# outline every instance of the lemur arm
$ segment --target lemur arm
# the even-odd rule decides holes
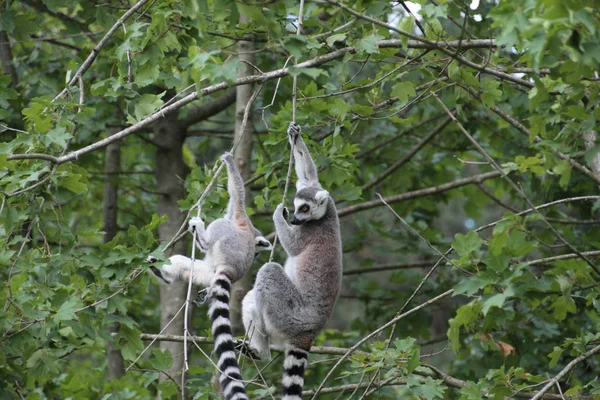
[[[296,185],[298,190],[308,186],[317,187],[321,188],[318,178],[317,169],[303,140],[301,134],[301,130],[300,126],[292,122],[288,129],[288,135],[290,144],[294,150],[295,166],[297,178],[297,182]]]
[[[225,217],[231,220],[235,220],[239,218],[247,218],[245,207],[245,191],[243,179],[235,163],[234,156],[228,152],[221,156],[221,160],[227,166],[228,180],[228,190],[230,198],[228,205],[227,213]]]
[[[273,219],[275,226],[276,232],[283,247],[290,256],[296,256],[299,252],[295,245],[298,244],[297,238],[296,231],[295,227],[288,224],[287,220],[287,216],[288,215],[284,215],[284,211],[287,214],[287,210],[284,206],[280,204],[276,209],[273,215]]]
[[[188,229],[195,237],[195,243],[198,249],[205,253],[207,252],[211,245],[207,237],[204,221],[199,217],[191,217],[188,223]]]

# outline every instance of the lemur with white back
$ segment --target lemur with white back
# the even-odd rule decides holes
[[[269,344],[285,350],[282,400],[301,400],[305,369],[309,352],[314,340],[331,316],[340,291],[342,274],[342,247],[339,221],[334,201],[326,190],[319,183],[316,167],[301,136],[301,128],[292,122],[288,130],[289,141],[294,151],[297,180],[297,192],[294,199],[295,211],[289,225],[287,211],[282,205],[278,206],[273,216],[277,235],[288,257],[284,267],[276,263],[267,263],[259,270],[254,287],[243,299],[243,320],[251,351],[261,358],[270,358]]]
[[[220,383],[226,400],[248,400],[242,380],[241,372],[235,354],[229,312],[229,301],[232,283],[242,278],[252,265],[256,252],[272,249],[271,243],[256,230],[246,212],[244,182],[236,166],[232,153],[226,153],[220,158],[227,167],[228,177],[228,190],[230,198],[226,215],[214,221],[205,229],[203,221],[199,218],[191,218],[190,228],[196,236],[196,243],[207,256],[202,260],[195,260],[192,277],[193,283],[203,286],[209,286],[207,296],[209,310],[208,314],[211,320],[215,352],[218,358],[217,366],[220,372]],[[178,279],[189,281],[191,260],[184,256],[177,255],[170,258],[171,264],[164,265],[159,268],[151,267],[153,272],[168,284]],[[149,258],[150,262],[156,261]]]

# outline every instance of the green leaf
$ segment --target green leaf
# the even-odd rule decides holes
[[[496,80],[492,79],[485,79],[482,83],[482,90],[481,99],[484,104],[489,107],[493,107],[496,103],[502,99],[503,91],[499,90],[500,82]]]
[[[157,95],[149,94],[142,95],[138,98],[135,104],[135,117],[138,122],[145,118],[147,116],[155,112],[158,108],[164,104],[164,103],[161,99],[166,92],[163,92]]]
[[[151,364],[154,369],[161,371],[167,371],[171,366],[173,362],[173,359],[171,355],[170,351],[166,350],[163,351],[159,349],[153,349],[153,356],[151,359]]]
[[[341,34],[336,34],[329,36],[326,40],[327,45],[331,47],[333,47],[336,42],[340,42],[344,43],[347,37],[347,34],[343,33]]]
[[[405,81],[403,82],[399,82],[394,85],[392,89],[391,94],[393,97],[397,97],[403,103],[407,103],[409,96],[417,96],[415,91],[414,86],[411,81]]]
[[[178,387],[172,382],[168,380],[166,380],[162,382],[157,387],[160,392],[161,396],[161,398],[168,399],[172,399],[177,398],[178,394]]]
[[[129,360],[134,360],[137,356],[139,352],[143,350],[144,347],[140,337],[141,332],[136,328],[131,328],[125,325],[121,325],[117,334],[114,339],[115,347],[120,349],[124,359]]]
[[[482,306],[482,312],[484,316],[488,313],[489,309],[493,307],[502,308],[503,305],[507,297],[505,293],[498,293],[489,297],[483,301]]]
[[[355,48],[358,53],[374,54],[380,51],[376,42],[385,38],[382,36],[376,35],[372,35],[363,38],[356,43]]]
[[[78,194],[87,192],[87,186],[85,183],[81,182],[82,176],[81,174],[77,174],[71,173],[60,180],[60,186],[65,188],[74,193]]]
[[[481,305],[476,301],[459,308],[457,311],[456,317],[449,320],[448,336],[452,348],[455,353],[459,350],[461,345],[459,336],[461,327],[465,327],[469,331],[479,319],[479,315],[481,311]]]
[[[476,232],[472,231],[465,235],[458,233],[455,236],[455,242],[451,245],[461,257],[467,255],[469,255],[475,252],[478,252],[482,245],[483,241]]]
[[[553,350],[549,355],[550,359],[549,365],[551,368],[557,365],[558,362],[564,350],[564,349],[561,348],[557,346],[555,346]]]
[[[66,149],[68,142],[72,137],[70,133],[66,129],[62,127],[57,127],[50,130],[47,134],[43,136],[43,140],[46,145],[49,146],[52,144],[56,144],[61,148]]]
[[[54,316],[53,321],[58,324],[61,321],[65,321],[77,319],[75,311],[79,302],[78,298],[72,297],[64,302]]]
[[[260,6],[256,6],[245,4],[240,2],[236,2],[237,9],[239,10],[240,15],[248,17],[251,21],[255,21],[263,24],[267,24],[267,22]]]

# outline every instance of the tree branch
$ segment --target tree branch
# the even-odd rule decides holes
[[[402,201],[426,196],[443,192],[452,189],[483,181],[501,176],[500,171],[493,171],[465,178],[461,178],[454,181],[439,185],[404,193],[397,195],[386,197],[384,199],[388,204],[396,203]],[[344,207],[338,210],[338,216],[341,217],[361,211],[384,205],[382,201],[378,199]]]
[[[461,131],[484,157],[487,159],[497,172],[501,173],[502,177],[526,202],[529,206],[535,210],[555,237],[569,247],[574,252],[578,254],[592,269],[596,274],[600,276],[600,269],[588,258],[584,255],[575,247],[571,243],[567,241],[565,237],[559,233],[540,211],[536,208],[534,204],[519,186],[515,184],[513,180],[507,175],[497,163],[469,133],[439,98],[434,92],[433,96],[448,115],[455,123]]]
[[[236,86],[245,85],[258,82],[264,82],[290,75],[290,69],[286,67],[265,73],[238,78],[231,83],[221,82],[204,88],[197,92],[192,93],[152,114],[135,124],[111,136],[92,144],[57,158],[57,164],[77,160],[80,156],[104,147],[113,142],[121,139],[149,125],[155,121],[201,97]],[[314,58],[298,64],[294,68],[299,69],[316,67],[337,59],[342,58],[348,53],[356,52],[353,47],[346,47]],[[100,49],[108,39],[109,35],[114,33],[111,28],[76,74],[82,74],[88,69]],[[461,42],[461,48],[471,48],[490,47],[491,40],[479,40],[477,41],[465,41]],[[376,42],[380,48],[403,48],[402,40],[384,40]],[[429,48],[430,44],[424,44],[418,41],[408,41],[407,48]],[[456,46],[459,42],[438,42],[438,46]],[[23,154],[9,156],[10,160],[25,159]],[[65,88],[55,99],[61,98],[66,92]],[[148,0],[141,0],[135,7],[139,7]],[[73,77],[68,86],[77,78]],[[121,19],[125,19],[125,14]]]
[[[180,335],[162,335],[143,333],[139,336],[141,340],[167,341],[176,342],[184,342],[184,336]],[[343,355],[349,350],[347,348],[324,346],[312,346],[309,353],[318,354]],[[190,336],[198,343],[202,343],[211,344],[215,342],[212,337]],[[271,350],[277,352],[281,352],[281,348],[271,346]],[[366,352],[358,351],[358,353],[366,355]]]
[[[374,187],[396,171],[413,158],[416,153],[420,150],[431,140],[438,134],[451,122],[451,118],[446,118],[428,134],[423,138],[405,155],[399,160],[394,163],[390,166],[378,176],[376,177],[370,182],[362,186],[361,190],[364,192]]]
[[[20,1],[30,7],[47,14],[68,24],[74,24],[78,26],[83,32],[90,34],[92,33],[89,28],[88,24],[85,23],[67,15],[60,12],[55,12],[50,10],[45,4],[32,0],[22,0]]]
[[[311,399],[314,400],[318,394],[323,388],[324,385],[327,380],[339,366],[343,362],[363,344],[387,328],[393,325],[400,320],[452,294],[454,289],[451,289],[433,298],[426,301],[420,305],[415,307],[408,311],[397,316],[389,321],[385,324],[361,339],[345,353],[331,369],[322,381]]]
[[[537,393],[530,400],[537,400],[543,398],[545,393],[553,386],[558,383],[558,381],[570,371],[579,363],[585,360],[595,354],[600,353],[600,345],[599,345],[582,354],[574,359],[568,364]]]
[[[423,261],[419,261],[402,263],[388,264],[377,265],[373,267],[365,268],[360,268],[348,269],[344,270],[343,274],[344,276],[385,271],[406,269],[426,267],[429,267],[433,265],[435,261],[433,260],[425,260]]]
[[[569,164],[600,185],[600,176],[596,176],[594,173],[571,157],[557,150],[553,150],[552,152],[561,159],[569,162]],[[524,135],[531,138],[531,132],[523,125],[496,106],[492,106],[491,110],[508,123]],[[475,90],[458,81],[455,81],[458,86],[464,89],[476,98],[480,100],[480,94]],[[542,139],[535,135],[534,140],[535,143],[539,143]]]
[[[189,111],[188,115],[180,122],[182,128],[186,129],[195,124],[201,121],[203,121],[217,114],[236,102],[236,89],[232,88],[219,97],[207,103],[198,106]]]
[[[63,90],[52,100],[53,102],[62,97],[67,93],[69,87],[73,85],[89,68],[95,60],[100,51],[112,36],[127,19],[147,2],[149,0],[141,0],[132,7],[118,20],[98,43],[71,79]]]

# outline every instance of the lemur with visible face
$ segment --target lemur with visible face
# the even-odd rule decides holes
[[[297,179],[297,192],[294,199],[295,212],[288,225],[288,211],[281,204],[276,210],[273,217],[277,234],[288,257],[284,267],[276,263],[267,263],[259,270],[253,290],[246,295],[243,301],[243,320],[251,351],[261,358],[270,358],[269,344],[285,349],[282,400],[301,400],[304,376],[309,351],[315,338],[324,327],[333,312],[340,290],[342,274],[342,247],[339,223],[335,203],[327,191],[322,188],[318,180],[317,169],[301,136],[301,128],[292,122],[288,130],[289,141],[294,151]]]
[[[215,352],[218,358],[217,366],[220,372],[220,383],[226,400],[241,400],[248,399],[245,390],[240,369],[235,356],[229,311],[229,301],[232,283],[240,279],[250,268],[257,252],[271,249],[271,243],[255,229],[246,212],[244,182],[236,166],[232,153],[225,153],[221,158],[227,167],[228,177],[228,190],[230,198],[226,215],[214,221],[205,229],[201,219],[195,218],[189,222],[201,251],[207,253],[205,258],[194,262],[192,277],[193,283],[204,286],[209,285],[207,296],[209,310],[208,314],[211,320]],[[167,283],[180,279],[189,281],[191,259],[177,255],[170,258],[171,264],[162,266],[161,268],[151,267],[153,272]]]

